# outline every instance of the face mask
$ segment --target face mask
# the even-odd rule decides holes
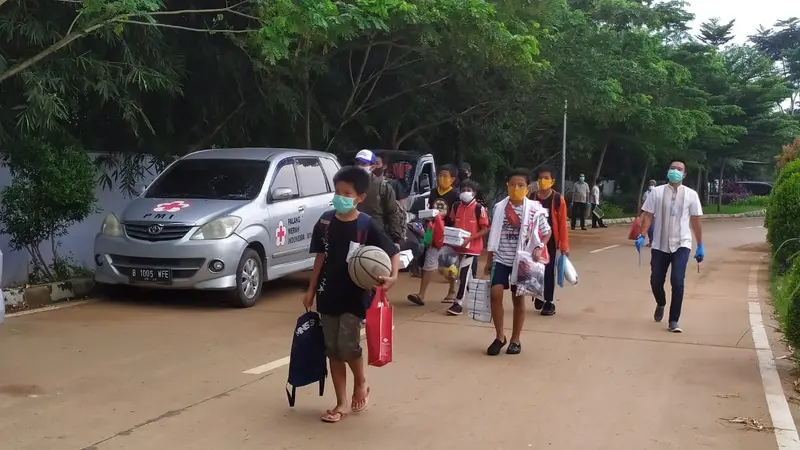
[[[339,195],[334,195],[333,202],[333,206],[337,213],[345,214],[351,211],[355,208],[355,200],[356,199]]]
[[[684,173],[679,170],[675,169],[670,169],[667,176],[669,181],[673,183],[677,183],[681,181],[682,181]]]
[[[650,191],[652,191],[654,188],[654,186],[649,186],[648,189]]]
[[[438,177],[438,181],[439,189],[442,190],[447,190],[451,188],[452,184],[452,179],[449,177],[440,177],[442,176]]]
[[[474,193],[472,192],[462,192],[459,197],[462,202],[466,203],[470,203],[474,198]]]
[[[376,168],[372,170],[372,172],[375,176],[379,177],[383,176],[384,172],[385,169],[382,167],[380,168]]]
[[[358,166],[367,173],[370,174],[372,173],[372,170],[370,166]]]
[[[582,182],[586,181],[585,180],[585,178],[583,177],[579,177],[579,181]]]
[[[539,179],[538,181],[539,189],[542,190],[549,190],[547,189],[553,188],[552,187],[554,183],[552,179]]]
[[[525,198],[528,190],[527,187],[508,187],[508,193],[511,200],[516,201],[520,201]]]

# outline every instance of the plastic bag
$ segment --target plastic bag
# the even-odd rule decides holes
[[[366,336],[368,355],[368,364],[376,367],[380,367],[384,366],[392,361],[393,321],[393,308],[389,305],[386,292],[382,287],[377,287],[375,293],[375,297],[371,307],[367,310],[366,323]]]
[[[439,253],[438,262],[440,268],[447,268],[456,265],[458,258],[458,256],[454,249],[450,247],[442,247]]]
[[[484,323],[489,323],[492,321],[490,288],[490,280],[473,279],[468,283],[467,292],[467,308],[469,312],[469,316],[474,320]]]
[[[564,288],[564,276],[565,264],[566,256],[562,253],[559,257],[557,263],[556,272],[557,270],[557,283],[559,287]]]
[[[641,234],[642,229],[642,225],[640,220],[637,216],[633,221],[629,230],[628,239],[635,241]]]
[[[541,262],[534,261],[532,254],[526,251],[518,251],[514,267],[512,268],[511,283],[516,286],[516,295],[521,296],[525,296],[542,297],[544,292],[545,264]]]
[[[575,286],[578,282],[578,275],[574,267],[569,258],[565,258],[564,267],[564,277],[567,282]]]

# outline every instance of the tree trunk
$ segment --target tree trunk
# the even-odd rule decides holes
[[[642,205],[642,201],[643,193],[644,188],[649,169],[650,162],[650,158],[648,155],[646,162],[642,177],[641,179],[640,186],[638,193],[637,204],[637,213],[640,213]]]
[[[699,198],[702,199],[702,177],[703,171],[701,168],[698,172],[697,184],[696,189]]]
[[[305,148],[308,149],[312,149],[311,122],[311,95],[310,88],[306,85],[305,101],[304,122]]]
[[[609,145],[609,140],[606,140],[602,148],[596,168],[594,173],[594,177],[588,182],[593,183],[600,177],[600,175],[606,153]]]

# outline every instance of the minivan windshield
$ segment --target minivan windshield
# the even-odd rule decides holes
[[[269,161],[233,159],[184,159],[175,163],[146,190],[145,198],[186,198],[228,200],[251,200],[258,196],[265,181],[269,165]]]

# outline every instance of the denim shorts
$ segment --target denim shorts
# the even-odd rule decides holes
[[[510,266],[494,262],[492,266],[491,275],[491,286],[503,285],[504,290],[511,289],[512,295],[516,295],[516,286],[510,286],[510,279],[513,268]]]

